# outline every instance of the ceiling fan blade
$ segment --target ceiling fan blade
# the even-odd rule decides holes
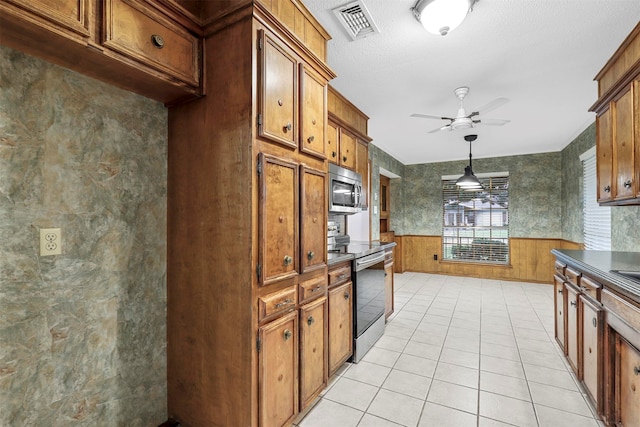
[[[446,126],[439,127],[428,132],[429,133],[437,133],[437,132],[445,130],[450,129],[451,126],[449,125],[444,125]]]
[[[481,119],[483,120],[479,121],[481,124],[491,126],[502,126],[510,122],[510,120],[496,119]]]
[[[475,109],[473,113],[470,115],[474,115],[483,114],[487,112],[491,111],[507,103],[510,101],[508,98],[500,97],[486,104],[479,108]]]
[[[421,114],[413,113],[415,114],[411,114],[410,117],[421,118],[425,118],[441,120],[448,120],[452,121],[455,119],[447,117],[430,115]]]

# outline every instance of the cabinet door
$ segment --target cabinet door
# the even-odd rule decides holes
[[[394,309],[394,288],[393,263],[389,263],[384,265],[385,273],[385,319],[389,317],[393,313]]]
[[[301,63],[300,67],[301,83],[301,101],[300,110],[301,124],[300,147],[301,151],[318,157],[324,159],[326,157],[325,131],[327,120],[327,86],[326,81],[319,76],[305,65]]]
[[[565,283],[565,290],[567,297],[567,310],[566,337],[567,355],[569,363],[579,379],[582,379],[579,370],[578,350],[579,346],[578,303],[578,294],[577,290],[567,283]]]
[[[326,266],[326,250],[327,246],[326,242],[327,210],[327,191],[328,191],[325,172],[301,166],[301,194],[300,198],[301,210],[301,258],[300,263],[302,272],[305,272]]]
[[[353,330],[352,286],[352,282],[348,282],[329,291],[329,375],[333,375],[348,358],[352,355],[353,349]]]
[[[297,122],[296,118],[297,96],[297,59],[291,51],[279,43],[262,29],[259,35],[259,45],[261,49],[260,62],[260,106],[259,135],[293,148],[297,147]]]
[[[327,139],[326,137],[327,145],[326,149],[327,151],[327,156],[328,160],[332,163],[339,164],[339,126],[334,123],[329,121],[327,128]]]
[[[564,283],[563,279],[554,274],[554,304],[555,312],[554,316],[555,326],[555,338],[565,355],[567,354],[567,349],[565,343],[566,336],[565,333],[565,329],[566,315],[565,317],[566,308],[564,294]]]
[[[356,171],[361,175],[362,181],[361,206],[363,209],[367,209],[369,205],[368,187],[369,183],[368,148],[368,145],[365,141],[357,140],[356,155]]]
[[[616,396],[615,400],[616,416],[616,425],[625,427],[640,426],[640,352],[625,340],[618,336],[616,344],[617,361],[616,372]]]
[[[300,410],[303,410],[323,390],[327,383],[328,376],[327,341],[328,337],[327,322],[327,312],[328,306],[326,296],[303,306],[300,310]]]
[[[583,334],[582,357],[582,362],[583,382],[595,405],[598,413],[602,413],[602,393],[603,387],[602,383],[603,363],[602,359],[603,355],[603,310],[602,306],[581,295],[580,300],[582,311],[582,330]]]
[[[270,156],[261,153],[259,156],[260,184],[259,217],[260,235],[260,247],[258,273],[260,284],[265,285],[277,280],[297,275],[298,251],[298,165]]]
[[[596,152],[597,160],[596,164],[597,172],[597,196],[600,203],[611,201],[613,197],[612,193],[613,159],[613,132],[611,120],[611,109],[609,109],[596,118],[596,130],[597,134],[596,143]]]
[[[39,25],[47,27],[46,22],[53,24],[60,34],[69,35],[75,39],[77,35],[89,37],[89,24],[90,8],[93,2],[86,0],[5,0],[6,3],[12,3],[33,13],[39,17],[35,22]]]
[[[613,155],[614,159],[613,166],[613,171],[615,179],[614,184],[615,185],[614,196],[615,200],[622,200],[634,197],[636,193],[635,188],[637,184],[634,181],[634,150],[633,139],[634,135],[633,114],[633,92],[630,88],[627,92],[614,102],[612,108],[614,112],[614,134]]]
[[[344,167],[355,171],[356,165],[356,137],[352,134],[344,129],[340,128],[340,164]]]
[[[298,412],[298,313],[294,311],[264,326],[259,329],[259,417],[261,426],[280,426],[287,425]]]

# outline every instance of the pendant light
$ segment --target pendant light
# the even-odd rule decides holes
[[[463,22],[469,11],[471,11],[474,4],[477,0],[419,0],[411,10],[414,16],[423,26],[430,33],[444,36],[455,29]]]
[[[477,135],[466,135],[464,139],[469,142],[469,165],[465,167],[465,174],[456,181],[456,185],[465,191],[479,191],[483,190],[483,186],[478,179],[474,174],[472,168],[472,162],[471,143],[477,139]]]

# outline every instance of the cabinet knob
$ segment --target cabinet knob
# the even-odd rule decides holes
[[[627,188],[631,188],[632,181],[630,180],[626,180],[628,181],[624,182],[624,187]]]
[[[611,189],[612,188],[608,185],[604,187],[604,191],[608,193],[610,193]]]
[[[291,256],[285,255],[283,262],[285,266],[287,266],[291,264],[293,260]]]
[[[595,317],[592,319],[592,323],[594,327],[597,327],[597,323],[598,323],[596,318]]]
[[[307,139],[308,143],[312,143],[314,140],[315,139],[313,135],[312,135]]]
[[[307,320],[307,324],[310,326],[311,325],[315,322],[315,318],[314,320],[313,316],[309,316]]]
[[[314,258],[315,254],[313,251],[309,251],[307,255],[308,260],[312,260]]]
[[[351,297],[350,296],[348,292],[345,292],[344,297],[345,300],[347,300]]]
[[[636,376],[640,375],[640,366],[634,366],[634,373]]]
[[[278,99],[278,100],[277,102],[280,107],[281,105],[282,107],[283,103],[282,99]]]
[[[333,158],[335,158],[337,154],[335,151],[334,152],[333,150],[331,154]]]
[[[576,301],[572,301],[571,300],[570,305],[576,307],[577,305]]]
[[[292,125],[291,123],[287,123],[283,128],[283,129],[286,133],[286,131],[291,131],[292,129]]]
[[[347,157],[345,156],[343,156],[343,162],[346,162],[347,161]]]
[[[283,334],[283,337],[285,341],[289,340],[292,336],[292,332],[288,329],[286,329]]]
[[[561,290],[560,288],[558,291],[559,294],[562,294],[563,292],[562,288]]]
[[[151,37],[151,42],[154,47],[158,49],[162,49],[164,47],[165,43],[163,37],[159,35],[155,34],[154,33]]]

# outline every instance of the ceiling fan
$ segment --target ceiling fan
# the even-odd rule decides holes
[[[439,116],[420,114],[411,114],[411,117],[424,118],[442,120],[448,120],[451,122],[428,132],[431,133],[447,130],[451,131],[455,130],[472,128],[479,124],[497,126],[502,126],[511,120],[491,119],[480,119],[478,116],[506,104],[510,100],[502,97],[496,99],[468,114],[466,112],[463,105],[463,100],[469,91],[469,87],[462,86],[453,91],[460,101],[460,106],[457,114],[455,118],[443,116]]]

